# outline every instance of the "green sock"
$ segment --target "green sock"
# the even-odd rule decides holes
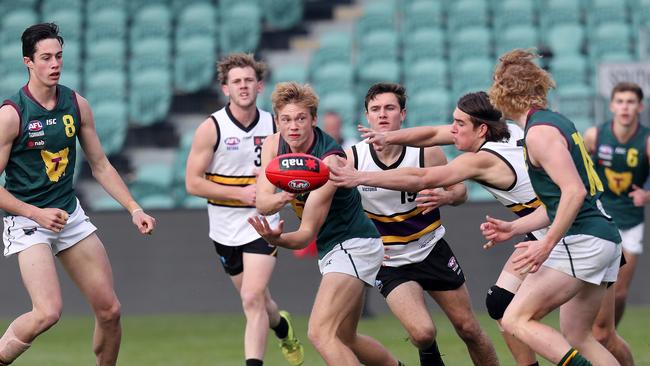
[[[571,348],[563,357],[560,361],[557,366],[592,366],[592,364],[578,353],[578,352],[575,348]]]

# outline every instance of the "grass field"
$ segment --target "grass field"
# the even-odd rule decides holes
[[[119,364],[130,366],[243,366],[243,316],[219,314],[196,314],[191,315],[137,316],[125,316],[123,320],[124,333]],[[68,317],[64,316],[56,326],[38,339],[27,353],[12,365],[19,366],[61,366],[94,365],[94,358],[91,351],[92,319],[85,317]],[[362,321],[360,331],[378,339],[408,365],[419,365],[416,351],[406,340],[406,333],[391,315],[384,315]],[[650,307],[628,309],[619,331],[631,345],[637,366],[650,365]],[[465,348],[442,313],[434,313],[434,320],[438,326],[438,341],[447,366],[472,366]],[[494,323],[486,314],[481,314],[480,321],[494,342],[502,365],[514,365]],[[316,352],[308,343],[306,336],[306,316],[294,316],[297,330],[306,347],[305,366],[325,365]],[[286,365],[275,341],[271,337],[268,347],[265,366]],[[549,323],[557,326],[557,315],[550,316]],[[5,328],[9,319],[1,319],[0,326]],[[544,361],[540,365],[551,365]]]

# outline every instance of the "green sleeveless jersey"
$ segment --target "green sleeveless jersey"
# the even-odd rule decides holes
[[[649,164],[646,147],[650,129],[639,124],[635,133],[627,143],[619,143],[613,132],[613,122],[608,122],[598,128],[596,148],[593,154],[597,172],[604,183],[604,193],[600,198],[607,213],[611,215],[619,228],[625,230],[644,222],[644,207],[635,207],[632,199],[628,196],[633,184],[642,188],[649,175]]]
[[[57,85],[57,104],[52,110],[48,110],[35,100],[25,85],[19,92],[3,102],[3,105],[10,105],[16,109],[20,117],[20,126],[19,135],[13,143],[6,169],[6,189],[18,199],[40,208],[58,208],[71,213],[75,210],[77,203],[73,186],[73,179],[76,156],[76,137],[80,127],[80,114],[75,92],[65,86]]]
[[[335,193],[326,218],[316,238],[319,259],[323,258],[335,245],[352,238],[379,238],[380,236],[374,225],[366,215],[362,207],[360,194],[356,189],[338,188]],[[330,155],[346,156],[339,144],[332,138],[315,126],[314,131],[315,138],[312,146],[307,153],[318,158],[323,159]],[[292,203],[293,208],[300,219],[309,193],[304,193],[296,196]],[[280,136],[278,155],[292,153],[289,146]]]
[[[525,137],[531,127],[539,125],[548,125],[557,128],[567,141],[569,152],[587,192],[584,202],[580,208],[574,221],[565,235],[585,234],[597,237],[617,243],[621,241],[618,230],[610,217],[602,209],[599,197],[603,190],[602,184],[594,169],[593,164],[588,153],[581,135],[576,129],[573,123],[561,114],[545,110],[534,110],[529,114],[525,129]],[[533,189],[546,208],[549,219],[553,221],[556,215],[560,199],[561,192],[559,188],[542,168],[533,166],[526,155],[528,171]]]

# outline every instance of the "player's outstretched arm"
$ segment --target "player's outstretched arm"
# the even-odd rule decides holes
[[[399,145],[419,147],[426,147],[453,144],[453,137],[451,133],[451,125],[429,126],[421,126],[384,132],[379,132],[362,125],[357,125],[362,138],[366,139],[366,143],[372,143],[377,150],[381,150],[384,146],[393,145]]]
[[[78,136],[81,146],[86,156],[94,177],[107,192],[131,213],[133,222],[140,232],[144,234],[151,234],[155,226],[155,219],[144,212],[132,196],[123,180],[109,161],[104,152],[96,132],[92,111],[86,99],[77,94],[77,101],[79,106],[81,117],[81,126]]]
[[[591,154],[595,153],[597,141],[597,127],[591,127],[586,130],[585,130],[583,138],[586,147],[588,152]]]
[[[210,181],[204,176],[212,160],[214,153],[214,149],[219,139],[218,132],[212,119],[208,118],[201,123],[197,129],[194,136],[190,152],[187,159],[185,179],[186,189],[189,194],[215,200],[232,200],[239,201],[250,206],[254,206],[256,199],[256,188],[254,183],[243,187],[237,186],[229,186]]]
[[[257,180],[256,203],[256,207],[259,212],[264,215],[270,215],[278,212],[288,203],[295,198],[295,195],[284,191],[276,192],[276,188],[267,178],[265,172],[266,168],[271,160],[277,156],[277,152],[279,140],[279,132],[267,137],[264,141],[262,148],[261,165]]]
[[[645,190],[641,187],[632,184],[632,190],[627,194],[633,200],[633,204],[637,207],[640,207],[650,202],[650,191]],[[646,154],[650,159],[650,137],[649,135],[646,145]]]

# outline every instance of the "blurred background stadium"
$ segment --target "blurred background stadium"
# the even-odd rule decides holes
[[[464,93],[488,88],[497,56],[514,47],[537,47],[545,57],[539,62],[551,71],[559,87],[552,93],[551,105],[573,119],[580,131],[609,118],[607,105],[610,87],[619,80],[637,81],[650,95],[650,0],[185,0],[0,0],[0,96],[3,100],[27,82],[27,73],[22,62],[20,36],[25,27],[44,20],[58,23],[65,39],[62,83],[80,92],[91,102],[100,139],[112,163],[124,177],[136,199],[159,219],[159,232],[149,241],[137,236],[117,204],[93,180],[83,158],[78,159],[77,186],[80,199],[98,227],[112,258],[118,291],[126,314],[240,312],[239,300],[219,265],[207,237],[205,200],[186,195],[184,184],[184,166],[195,127],[226,102],[216,81],[215,65],[219,57],[235,51],[253,52],[271,66],[265,90],[258,100],[259,107],[270,110],[270,93],[276,82],[290,80],[312,83],[321,97],[319,114],[336,110],[344,119],[343,134],[348,138],[356,138],[356,124],[364,120],[363,97],[369,85],[379,81],[403,82],[409,94],[407,126],[450,122],[455,100]],[[474,304],[482,313],[484,292],[493,282],[510,249],[506,247],[485,253],[477,248],[482,242],[477,227],[485,213],[507,216],[484,190],[470,183],[470,204],[443,211],[449,239],[466,270]],[[319,279],[314,261],[281,261],[271,286],[282,303],[291,298],[289,310],[307,314]],[[14,259],[0,264],[4,293],[0,316],[12,317],[28,306]],[[647,284],[642,283],[650,274],[650,261],[642,256],[630,298],[630,304],[650,304]],[[62,282],[67,312],[88,314],[86,304],[69,281]],[[634,353],[650,364],[650,344],[641,334]],[[45,365],[48,354],[62,347],[57,342],[50,351],[37,352],[27,364]],[[638,327],[640,334],[650,328],[647,316],[623,320]],[[380,313],[387,311],[382,299],[371,290],[371,308]],[[453,147],[444,149],[450,159],[459,154]],[[642,123],[648,124],[648,112],[643,113]]]

